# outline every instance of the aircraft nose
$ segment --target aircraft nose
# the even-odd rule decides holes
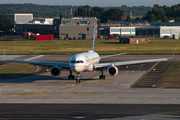
[[[79,66],[73,65],[75,66],[71,66],[71,69],[75,72],[81,72],[85,69],[81,66]]]

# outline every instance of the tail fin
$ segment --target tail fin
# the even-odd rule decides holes
[[[92,50],[94,53],[95,49],[95,39],[96,27],[96,23],[94,23],[94,30],[93,39]]]

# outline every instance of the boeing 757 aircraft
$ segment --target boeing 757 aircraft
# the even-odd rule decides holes
[[[72,55],[74,54],[68,54],[73,56],[71,58],[69,62],[69,63],[52,62],[38,61],[33,61],[17,60],[7,59],[4,50],[4,58],[10,62],[26,63],[35,65],[51,67],[51,69],[50,71],[53,76],[58,76],[60,75],[62,70],[64,69],[68,69],[70,70],[70,74],[68,77],[68,79],[75,79],[74,75],[72,75],[72,71],[73,72],[77,73],[77,78],[76,83],[80,83],[80,73],[84,71],[91,71],[96,70],[101,72],[101,74],[99,77],[99,79],[105,79],[106,77],[103,73],[103,72],[106,68],[108,74],[111,76],[116,76],[118,73],[118,69],[116,66],[128,65],[152,62],[165,61],[166,61],[169,59],[173,58],[174,54],[173,55],[173,56],[169,58],[151,59],[142,60],[126,61],[115,62],[103,63],[99,63],[102,58],[110,57],[118,55],[122,55],[126,53],[124,53],[104,56],[99,56],[99,54],[95,52],[95,31],[96,23],[94,23],[94,28],[93,41],[92,50],[89,50],[88,52]]]

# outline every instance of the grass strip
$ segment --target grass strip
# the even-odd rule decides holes
[[[22,74],[35,72],[37,69],[37,68],[32,65],[20,63],[6,63],[8,64],[1,65],[0,68],[0,78],[5,77],[14,76]]]
[[[25,40],[13,40],[7,41],[4,40],[0,41],[0,47],[1,49],[5,48],[6,54],[61,54],[70,53],[74,54],[78,53],[85,52],[92,49],[92,40],[59,40],[45,41]],[[96,46],[95,50],[100,54],[115,54],[119,53],[136,54],[172,54],[175,47],[176,47],[176,54],[180,54],[180,45],[180,41],[179,40],[167,39],[151,39],[151,42],[147,44],[119,44],[119,40],[96,40]],[[0,54],[3,54],[3,50],[0,50]]]

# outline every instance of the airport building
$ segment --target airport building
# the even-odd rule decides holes
[[[71,39],[69,40],[74,39],[91,39],[93,38],[94,24],[95,22],[96,24],[96,37],[98,33],[97,28],[99,24],[98,23],[98,19],[96,18],[87,18],[77,17],[73,17],[71,18],[62,18],[61,21],[61,25],[59,27],[59,37],[62,39]]]
[[[66,39],[91,39],[93,38],[94,24],[96,21],[96,38],[98,33],[97,27],[99,26],[98,22],[100,21],[96,18],[86,18],[78,17],[60,18],[33,18],[33,14],[11,14],[13,15],[9,15],[9,17],[16,21],[15,29],[15,33],[18,35],[23,35],[23,32],[31,32],[35,34],[46,35],[52,35],[55,37],[53,38]],[[22,18],[21,20],[19,19]]]
[[[12,20],[16,22],[16,24],[21,24],[28,23],[28,22],[33,20],[33,14],[26,14],[16,13],[14,14],[7,14],[8,17],[12,19]]]
[[[148,27],[136,27],[136,36],[141,36],[154,37],[167,38],[171,38],[174,36],[172,35],[179,34],[180,34],[180,26],[152,26]]]
[[[171,38],[174,36],[178,36],[180,33],[180,23],[158,22],[109,22],[105,24],[100,24],[100,20],[99,20],[95,17],[86,17],[88,18],[81,17],[77,17],[67,16],[63,18],[33,18],[33,14],[8,14],[8,17],[12,18],[16,23],[15,28],[15,33],[18,35],[23,35],[23,32],[31,32],[35,34],[46,35],[53,35],[55,39],[56,38],[63,39],[92,39],[93,37],[93,31],[94,31],[93,27],[95,22],[97,23],[96,26],[96,37],[99,36],[108,36],[112,35],[116,36],[116,38],[119,36],[129,36],[150,37]]]
[[[58,38],[59,36],[59,26],[60,22],[59,18],[55,19],[57,18],[52,19],[54,18],[49,19],[51,18],[36,18],[30,22],[25,23],[21,24],[22,23],[16,24],[15,31],[17,35],[22,35],[24,31],[25,32],[31,32],[35,34],[37,34],[37,33],[41,35],[52,35],[55,37],[53,38]]]
[[[114,23],[110,23],[108,24],[102,24],[100,25],[101,35],[110,36],[108,35],[123,36],[131,36],[148,37],[154,37],[167,38],[171,38],[174,36],[172,35],[180,34],[180,26],[176,26],[180,24],[171,24],[175,26],[154,26],[147,23],[136,23],[122,24]],[[169,23],[168,25],[170,25]]]

